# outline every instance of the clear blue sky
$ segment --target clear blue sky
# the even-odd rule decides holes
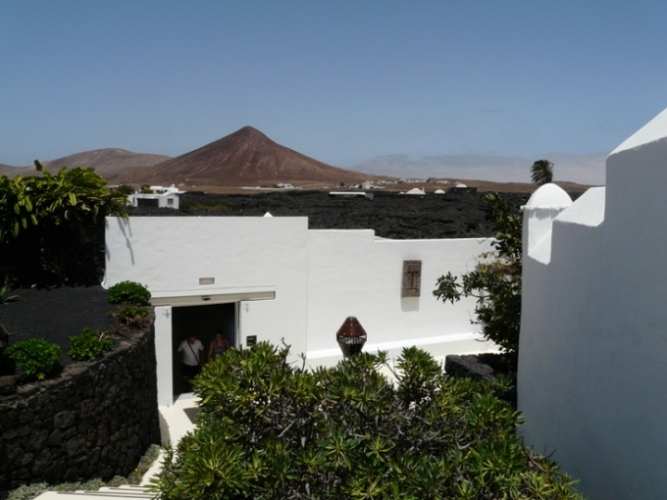
[[[532,155],[553,152],[576,154],[608,152],[667,106],[667,2],[587,1],[374,1],[185,1],[5,0],[0,3],[0,164],[22,165],[92,149],[111,147],[177,156],[251,124],[282,144],[335,166],[351,166],[379,155],[402,154],[418,156],[447,154]]]

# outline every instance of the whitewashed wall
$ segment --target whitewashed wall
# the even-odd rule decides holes
[[[105,287],[127,279],[145,284],[155,298],[185,297],[192,296],[193,304],[201,303],[200,297],[216,296],[233,299],[257,292],[275,292],[275,300],[245,302],[241,308],[242,344],[248,335],[258,335],[258,341],[267,340],[279,345],[282,337],[290,340],[294,354],[306,352],[307,298],[307,219],[287,217],[275,218],[245,217],[134,217],[129,219],[107,218],[106,244],[107,256]],[[199,278],[214,278],[215,283],[211,285],[199,285]]]
[[[666,460],[667,430],[665,423],[667,395],[667,266],[663,265],[667,248],[667,113],[663,113],[614,151],[607,159],[607,187],[592,189],[554,218],[551,234],[524,255],[522,316],[518,388],[519,408],[527,418],[522,430],[527,442],[540,452],[552,453],[564,470],[581,481],[579,488],[592,499],[647,499],[667,498]],[[530,231],[530,214],[527,210],[524,221]],[[532,197],[541,197],[542,187]]]
[[[470,271],[474,268],[477,256],[491,249],[489,239],[411,240],[375,239],[373,230],[310,230],[308,234],[308,356],[312,364],[332,364],[342,357],[334,335],[347,316],[356,316],[368,334],[367,350],[387,350],[392,354],[398,354],[403,346],[419,345],[436,355],[482,350],[489,347],[480,343],[477,327],[471,324],[476,299],[469,298],[453,305],[438,301],[432,293],[438,277],[450,271],[456,275]],[[402,270],[405,259],[422,261],[421,297],[401,298]]]
[[[350,231],[308,231],[306,217],[136,217],[126,220],[108,217],[106,235],[107,265],[104,287],[126,280],[133,280],[147,285],[163,317],[155,332],[162,365],[160,402],[165,405],[170,397],[171,370],[167,371],[171,359],[165,346],[172,334],[166,327],[170,305],[201,305],[205,303],[239,302],[239,344],[244,346],[249,335],[278,344],[283,340],[290,345],[294,362],[299,354],[306,353],[310,366],[333,364],[342,358],[334,336],[347,316],[357,316],[369,335],[366,350],[387,350],[394,356],[405,346],[417,345],[437,355],[482,351],[493,347],[489,342],[482,342],[477,326],[472,324],[475,299],[465,299],[454,305],[439,303],[432,294],[437,277],[447,273],[461,274],[474,268],[477,256],[491,249],[490,239],[434,240],[376,240],[372,230]],[[403,260],[422,260],[421,297],[401,298]],[[199,285],[200,278],[214,278],[214,284]],[[269,296],[272,300],[252,300]]]

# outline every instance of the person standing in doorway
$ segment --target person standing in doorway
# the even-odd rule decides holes
[[[195,334],[193,333],[179,345],[178,349],[181,359],[181,375],[183,381],[188,382],[200,372],[201,366],[202,354],[204,350],[204,347],[200,340],[197,339]]]
[[[220,330],[216,330],[214,337],[209,346],[208,353],[208,362],[212,361],[215,358],[223,354],[230,349],[230,344],[228,340],[223,336],[223,332]]]

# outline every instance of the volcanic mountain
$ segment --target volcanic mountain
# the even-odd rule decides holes
[[[125,169],[111,175],[107,179],[113,183],[126,183],[160,185],[176,184],[182,187],[196,186],[201,188],[207,186],[238,186],[271,185],[278,183],[308,184],[313,183],[358,183],[375,176],[333,167],[278,144],[259,131],[247,125],[242,129],[193,151],[149,167]]]

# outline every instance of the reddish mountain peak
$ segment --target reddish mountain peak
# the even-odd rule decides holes
[[[270,185],[279,182],[296,182],[305,181],[338,183],[343,182],[360,182],[369,177],[368,175],[336,168],[294,151],[275,142],[258,130],[250,126],[246,126],[229,135],[175,158],[166,161],[152,167],[128,173],[125,182],[157,184],[170,184],[206,186],[250,186],[259,184]]]
[[[248,141],[257,142],[265,142],[275,144],[277,144],[269,138],[269,137],[257,129],[251,126],[246,126],[224,137],[217,142],[224,140]]]
[[[263,137],[268,138],[267,136],[257,129],[251,126],[244,126],[242,128],[230,135],[241,134],[254,135],[258,135]]]

